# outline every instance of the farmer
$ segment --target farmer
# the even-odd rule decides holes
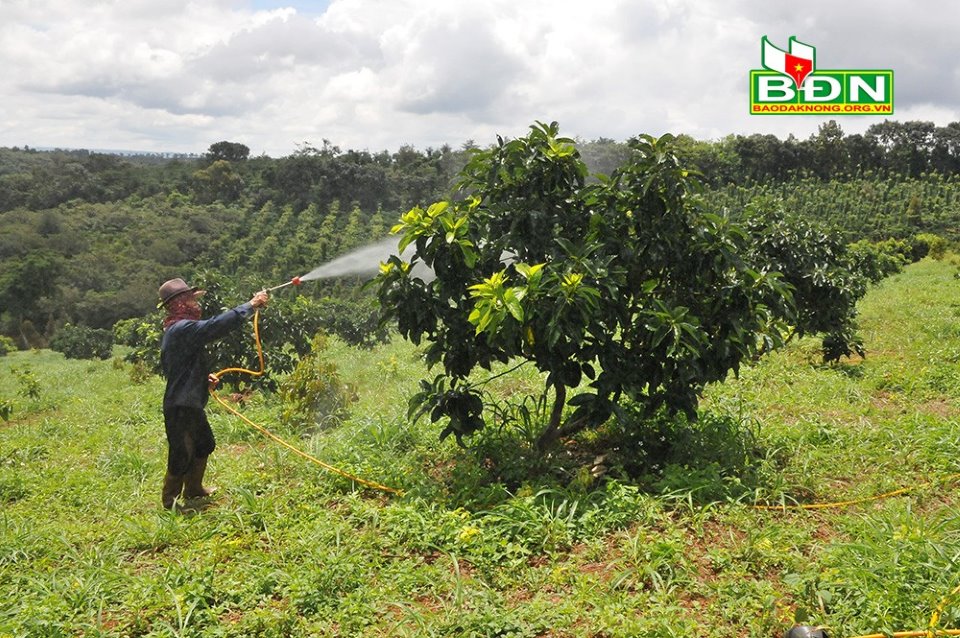
[[[168,447],[167,470],[162,489],[163,508],[172,509],[177,498],[189,499],[208,496],[213,492],[202,485],[208,457],[215,447],[214,436],[205,413],[209,384],[215,382],[208,365],[205,345],[221,338],[253,316],[255,308],[265,307],[269,295],[264,291],[256,293],[250,301],[209,319],[202,320],[198,299],[206,292],[187,285],[183,279],[177,278],[164,282],[159,289],[160,304],[166,311],[161,349],[161,367],[167,382],[163,402],[163,409]]]

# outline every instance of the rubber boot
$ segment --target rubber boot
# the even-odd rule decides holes
[[[184,477],[179,475],[175,475],[168,472],[165,476],[162,491],[162,504],[165,509],[173,509],[176,499],[180,497],[183,489],[184,481]]]
[[[203,478],[205,473],[207,462],[207,457],[196,457],[184,477],[184,499],[190,499],[201,498],[209,496],[213,494],[216,489],[203,487]]]

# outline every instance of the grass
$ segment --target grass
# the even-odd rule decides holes
[[[778,637],[796,620],[829,626],[833,636],[926,629],[932,612],[960,582],[960,526],[955,483],[937,481],[960,470],[957,416],[960,412],[960,288],[950,263],[924,260],[873,289],[860,306],[867,359],[819,365],[814,341],[800,341],[708,391],[699,423],[663,419],[647,425],[632,456],[607,454],[600,473],[591,452],[605,434],[588,435],[546,465],[542,478],[521,478],[522,449],[505,465],[483,453],[504,444],[491,427],[471,453],[437,441],[437,427],[405,421],[406,401],[425,372],[416,348],[400,341],[364,352],[333,341],[327,354],[359,394],[347,422],[304,439],[278,425],[276,399],[258,395],[243,412],[318,457],[351,473],[407,490],[402,499],[360,489],[279,447],[212,405],[209,411],[219,446],[211,460],[211,480],[222,488],[213,504],[190,515],[173,515],[158,507],[165,454],[158,378],[134,384],[129,367],[115,363],[66,360],[52,351],[22,352],[0,358],[0,398],[13,406],[8,421],[0,421],[0,636],[239,636]],[[906,495],[830,511],[759,511],[753,502],[822,502],[869,496],[905,486],[916,486]],[[528,366],[491,382],[486,389],[501,400],[538,389],[539,377]],[[960,628],[960,600],[947,601],[938,628]]]

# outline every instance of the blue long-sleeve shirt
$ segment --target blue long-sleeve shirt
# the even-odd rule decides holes
[[[209,365],[205,345],[221,338],[254,314],[254,306],[248,302],[207,320],[179,320],[165,329],[161,344],[161,367],[167,382],[163,402],[164,410],[176,406],[204,408],[209,398],[208,387]]]

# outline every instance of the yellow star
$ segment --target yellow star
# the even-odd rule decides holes
[[[801,72],[804,68],[804,67],[801,63],[797,63],[795,66],[795,70],[799,72],[800,70]]]

